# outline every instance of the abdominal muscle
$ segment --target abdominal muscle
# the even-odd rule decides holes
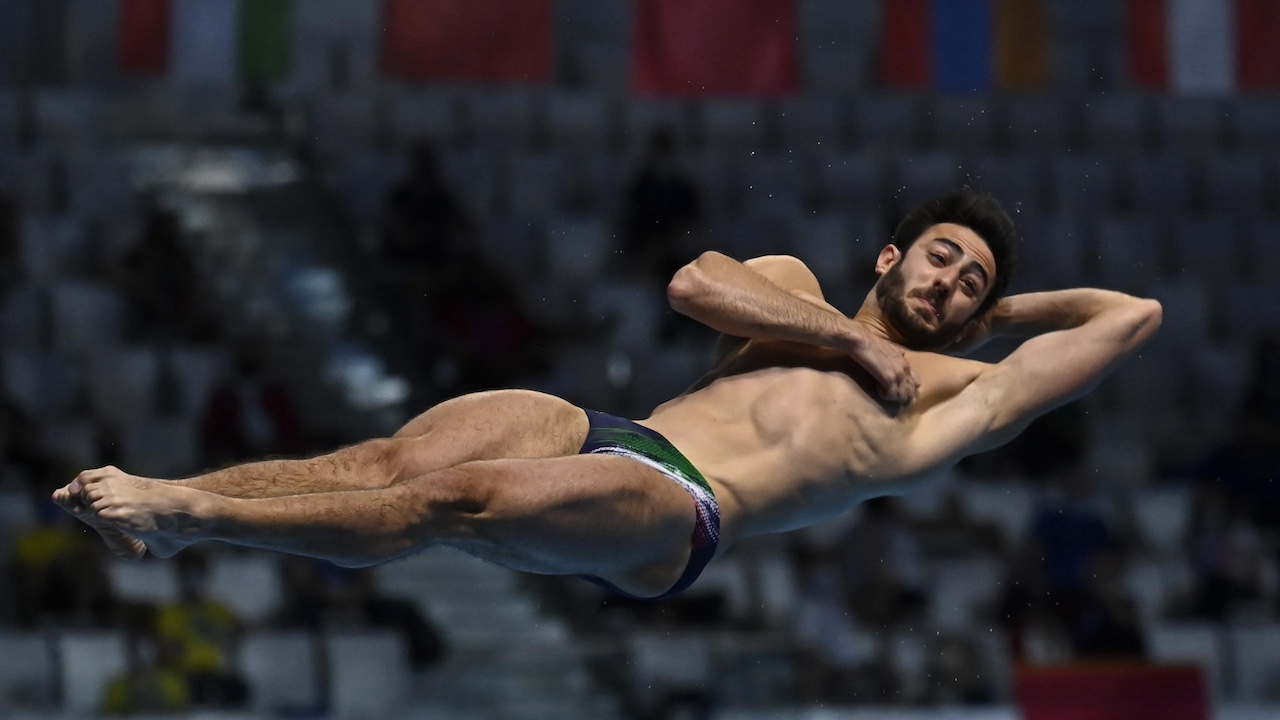
[[[846,356],[793,344],[771,343],[765,348],[747,348],[737,359],[721,366],[694,391],[663,404],[641,423],[667,437],[709,481],[721,508],[721,552],[737,539],[806,527],[834,516],[871,497],[898,492],[897,464],[912,417],[875,399],[873,382]]]

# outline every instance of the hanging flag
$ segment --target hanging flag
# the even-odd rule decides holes
[[[1243,90],[1271,90],[1280,89],[1280,4],[1274,0],[1236,0],[1237,51],[1236,56],[1239,87]]]
[[[996,84],[1004,89],[1027,90],[1040,88],[1044,86],[1048,77],[1048,23],[1046,6],[1041,2],[1028,2],[1024,0],[996,0],[994,21]]]
[[[1273,0],[1130,0],[1129,11],[1130,71],[1134,84],[1184,95],[1222,96],[1244,91],[1273,91],[1280,88],[1280,4]]]
[[[899,0],[884,4],[882,66],[882,78],[886,84],[899,87],[926,88],[932,83],[933,57],[931,39],[931,28],[925,19],[929,17],[930,0]]]
[[[1044,0],[894,0],[884,5],[881,76],[886,85],[913,88],[928,88],[951,93],[981,93],[996,89],[1032,89],[1044,86],[1047,75],[1048,35]]]
[[[171,9],[170,0],[121,0],[119,23],[119,58],[121,70],[137,74],[162,74],[167,70],[169,58],[170,18]]]
[[[289,76],[292,63],[292,0],[245,0],[240,7],[240,26],[239,55],[241,76],[249,79],[273,80]]]
[[[197,86],[234,84],[240,77],[259,79],[279,79],[289,74],[292,62],[293,0],[119,0],[119,60],[122,71],[145,75],[166,75],[177,83]]]
[[[236,0],[173,0],[170,78],[179,84],[196,86],[219,85],[233,85],[236,80],[236,52],[240,3]]]
[[[551,73],[551,12],[549,0],[490,0],[480,3],[469,0],[385,0],[380,67],[385,75],[402,79],[420,81],[463,80],[489,82],[538,83],[548,81]]]
[[[795,9],[793,0],[634,0],[633,86],[641,94],[651,96],[783,96],[793,94],[797,90]]]

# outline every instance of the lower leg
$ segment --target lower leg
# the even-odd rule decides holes
[[[379,489],[326,492],[271,498],[231,498],[174,484],[133,477],[119,472],[91,477],[85,486],[85,498],[94,517],[142,540],[153,553],[164,558],[195,542],[210,540],[325,559],[344,566],[363,566],[393,559],[448,537],[462,539],[467,535],[465,517],[482,512],[484,505],[462,473],[445,469],[427,483],[403,484]]]

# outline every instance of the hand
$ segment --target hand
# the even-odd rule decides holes
[[[849,354],[860,365],[869,372],[879,385],[881,398],[890,402],[909,403],[915,398],[919,384],[907,360],[903,349],[885,340],[864,331],[853,344]]]
[[[969,321],[959,335],[949,344],[942,348],[941,352],[954,355],[965,355],[984,345],[995,336],[997,313],[1001,309],[1002,300],[982,315]]]

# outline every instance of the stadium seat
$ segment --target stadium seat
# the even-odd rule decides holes
[[[48,335],[48,304],[45,290],[33,284],[10,286],[0,298],[0,346],[7,348],[32,348],[43,344]]]
[[[48,636],[33,632],[18,632],[7,630],[0,632],[0,703],[7,711],[13,709],[48,709],[53,706],[57,684],[53,652]]]
[[[569,169],[567,161],[563,155],[551,153],[539,153],[528,155],[517,155],[511,158],[509,165],[509,181],[507,185],[508,211],[517,218],[536,218],[559,214],[566,210],[569,181]]]
[[[389,95],[390,121],[393,135],[399,143],[405,145],[424,139],[445,147],[452,145],[459,139],[457,98],[452,93],[414,88]]]
[[[1159,99],[1156,105],[1158,130],[1161,146],[1167,151],[1190,154],[1212,152],[1221,147],[1225,136],[1224,127],[1225,108],[1222,100],[1207,98],[1168,97]]]
[[[1234,155],[1211,155],[1205,159],[1204,173],[1208,207],[1211,212],[1224,213],[1256,214],[1266,209],[1266,176],[1263,164],[1257,156],[1253,152]]]
[[[42,448],[49,456],[78,469],[98,467],[103,464],[102,445],[97,425],[93,421],[82,419],[49,419],[39,424],[36,430],[37,440]]]
[[[739,164],[739,182],[743,208],[749,214],[757,217],[784,220],[803,215],[807,190],[807,169],[804,157],[797,153],[788,152],[777,154],[756,153],[742,159]]]
[[[186,476],[199,471],[200,453],[198,425],[194,421],[172,418],[123,420],[107,415],[102,418],[117,425],[119,462],[132,472],[143,476],[169,478]]]
[[[832,211],[866,210],[879,209],[884,198],[884,172],[878,157],[868,153],[844,153],[828,157],[820,157],[814,170],[817,180],[816,194],[820,204],[824,209]]]
[[[645,705],[659,702],[666,693],[703,688],[712,681],[713,655],[709,637],[696,633],[676,634],[650,631],[632,633],[628,639],[630,682],[632,690]]]
[[[522,89],[507,88],[500,90],[475,91],[461,96],[468,138],[478,146],[503,150],[524,150],[532,145],[540,129],[536,109],[536,94]]]
[[[210,598],[225,604],[242,621],[248,624],[260,623],[271,618],[279,608],[283,597],[280,556],[263,552],[252,552],[213,555],[208,578],[208,590]]]
[[[1183,156],[1176,154],[1164,154],[1151,156],[1131,156],[1126,158],[1122,165],[1127,187],[1127,196],[1132,212],[1166,216],[1188,213],[1193,204],[1193,185],[1191,169]]]
[[[1036,508],[1036,493],[1028,483],[1019,481],[1008,481],[995,483],[961,482],[953,486],[966,515],[980,522],[992,523],[999,527],[1006,542],[1017,543],[1027,536]]]
[[[892,193],[902,214],[913,210],[925,201],[953,191],[962,177],[960,163],[956,156],[944,151],[925,154],[899,156],[893,160],[891,172],[891,183]]]
[[[1022,236],[1020,273],[1027,278],[1025,288],[1039,290],[1078,287],[1084,284],[1086,276],[1086,255],[1091,244],[1089,228],[1078,220],[1077,216],[1068,213],[1018,219]]]
[[[731,152],[738,156],[754,151],[758,153],[764,150],[766,135],[766,107],[762,102],[746,100],[712,100],[700,104],[696,107],[701,110],[701,139],[704,146],[718,152]]]
[[[629,79],[630,55],[626,46],[610,40],[596,39],[578,39],[573,44],[572,56],[575,60],[580,79],[586,88],[601,91],[607,91],[626,86]]]
[[[1280,700],[1280,625],[1276,624],[1260,625],[1235,625],[1227,629],[1235,678],[1235,692],[1233,700],[1243,704],[1275,703]]]
[[[403,638],[398,634],[386,632],[331,633],[324,638],[329,675],[328,680],[330,710],[337,717],[364,718],[390,718],[406,699],[409,691],[409,676],[406,651]]]
[[[1247,276],[1254,280],[1272,280],[1280,275],[1280,242],[1276,241],[1274,227],[1275,219],[1255,216],[1245,222],[1243,232],[1246,246]]]
[[[44,284],[56,281],[60,278],[86,271],[90,245],[86,224],[80,219],[72,217],[26,217],[21,221],[20,236],[20,248],[22,268],[29,279]]]
[[[495,157],[490,151],[483,149],[470,149],[472,150],[446,152],[441,155],[441,170],[446,184],[457,193],[464,209],[475,216],[483,217],[493,213],[498,182]]]
[[[315,639],[311,634],[303,631],[265,630],[248,633],[239,643],[237,665],[249,685],[251,707],[255,712],[282,714],[312,710],[321,704],[320,660]]]
[[[615,234],[602,217],[576,217],[553,220],[548,227],[545,239],[546,266],[553,277],[569,280],[582,280],[599,277],[613,259],[614,252],[619,244]]]
[[[36,419],[48,419],[67,415],[76,410],[82,385],[67,356],[53,351],[36,349],[20,349],[7,347],[0,350],[4,355],[0,363],[0,369],[3,373],[4,389],[23,412]]]
[[[1193,623],[1168,623],[1147,628],[1148,655],[1151,661],[1161,664],[1195,665],[1201,668],[1205,675],[1207,685],[1213,698],[1220,699],[1227,698],[1226,652],[1223,644],[1225,632],[1214,625]]]
[[[1247,245],[1240,224],[1232,215],[1210,215],[1206,216],[1175,216],[1172,220],[1172,264],[1167,268],[1169,276],[1181,278],[1197,278],[1208,281],[1219,282],[1237,279],[1244,275],[1243,250]]]
[[[1164,309],[1161,330],[1153,341],[1153,347],[1179,349],[1199,346],[1208,342],[1211,325],[1212,312],[1210,286],[1201,275],[1180,272],[1169,278],[1159,280],[1147,285],[1147,294],[1161,302]]]
[[[216,347],[179,346],[166,349],[162,360],[167,372],[172,373],[173,388],[176,394],[173,410],[181,417],[199,418],[206,409],[208,401],[222,379],[232,368],[232,359],[226,348]]]
[[[667,129],[675,134],[678,152],[691,146],[694,135],[691,111],[685,104],[673,101],[650,100],[630,97],[624,101],[624,145],[636,154],[647,149],[654,131],[660,129]]]
[[[853,123],[857,131],[857,144],[859,148],[881,152],[907,151],[916,150],[922,146],[922,131],[923,109],[920,96],[911,94],[861,95],[852,106]]]
[[[1123,153],[1139,151],[1147,147],[1152,134],[1153,112],[1148,99],[1138,94],[1090,95],[1083,105],[1084,138],[1088,148],[1093,152],[1108,153]]]
[[[179,601],[179,585],[174,563],[150,558],[139,561],[126,560],[114,558],[106,561],[107,576],[113,597],[121,601],[146,603],[158,606]]]
[[[1007,156],[982,155],[968,166],[967,182],[994,195],[1019,226],[1024,218],[1040,214],[1044,208],[1042,183],[1044,171],[1037,159],[1030,155],[1022,154]]]
[[[155,349],[149,346],[103,348],[93,353],[92,360],[84,364],[90,410],[97,418],[111,422],[123,422],[148,419],[156,414],[160,378],[159,369],[160,359]]]
[[[930,570],[930,616],[935,628],[947,632],[962,632],[975,623],[976,613],[993,603],[1001,590],[1001,582],[1005,573],[1001,562],[994,558],[977,558],[947,561],[934,564]]]
[[[1165,252],[1161,242],[1162,235],[1156,222],[1142,217],[1124,217],[1104,216],[1098,220],[1095,230],[1095,246],[1098,259],[1097,278],[1106,287],[1133,293],[1142,293],[1147,283],[1162,275]]]
[[[783,149],[819,151],[824,155],[835,152],[847,143],[846,128],[842,103],[837,97],[827,96],[804,97],[783,101],[778,107],[778,121],[782,136]]]
[[[1069,145],[1073,135],[1071,107],[1058,95],[1036,95],[1032,96],[1015,96],[1006,100],[1002,110],[1003,121],[997,129],[997,136],[1002,138],[1014,154],[1060,152]]]
[[[612,319],[609,341],[610,346],[632,349],[640,349],[657,344],[662,314],[666,311],[666,297],[661,287],[649,282],[624,282],[613,279],[592,281],[585,290],[585,302],[593,316],[592,322]]]
[[[926,114],[931,118],[935,143],[942,150],[958,154],[967,153],[981,154],[990,151],[994,144],[996,120],[992,101],[979,96],[940,96],[934,99]]]
[[[1116,207],[1117,179],[1113,158],[1102,154],[1068,154],[1055,157],[1049,170],[1050,184],[1048,197],[1055,212],[1087,217],[1112,210]]]
[[[794,218],[791,225],[791,252],[808,266],[814,273],[823,287],[832,284],[848,282],[851,274],[855,243],[864,242],[870,244],[871,238],[854,238],[848,217],[838,213],[825,213],[818,215],[805,215]]]
[[[1227,327],[1230,337],[1247,341],[1267,336],[1274,336],[1280,333],[1280,298],[1273,281],[1264,280],[1255,282],[1230,284],[1222,289],[1222,296]]]
[[[609,104],[603,92],[584,91],[580,92],[552,92],[545,98],[548,133],[553,147],[566,151],[587,148],[603,148],[609,145],[615,134],[611,121]]]
[[[851,43],[821,45],[805,43],[799,48],[801,69],[806,89],[818,96],[836,97],[853,95],[865,91],[872,86],[876,63],[876,58],[872,48]]]
[[[1242,151],[1255,152],[1272,152],[1280,148],[1280,98],[1268,94],[1232,98],[1226,109],[1227,122],[1238,149]]]
[[[105,689],[109,682],[123,674],[127,668],[126,643],[123,634],[118,631],[67,631],[58,632],[55,640],[57,657],[59,662],[60,695],[63,710],[78,716],[96,716],[101,708]]]

